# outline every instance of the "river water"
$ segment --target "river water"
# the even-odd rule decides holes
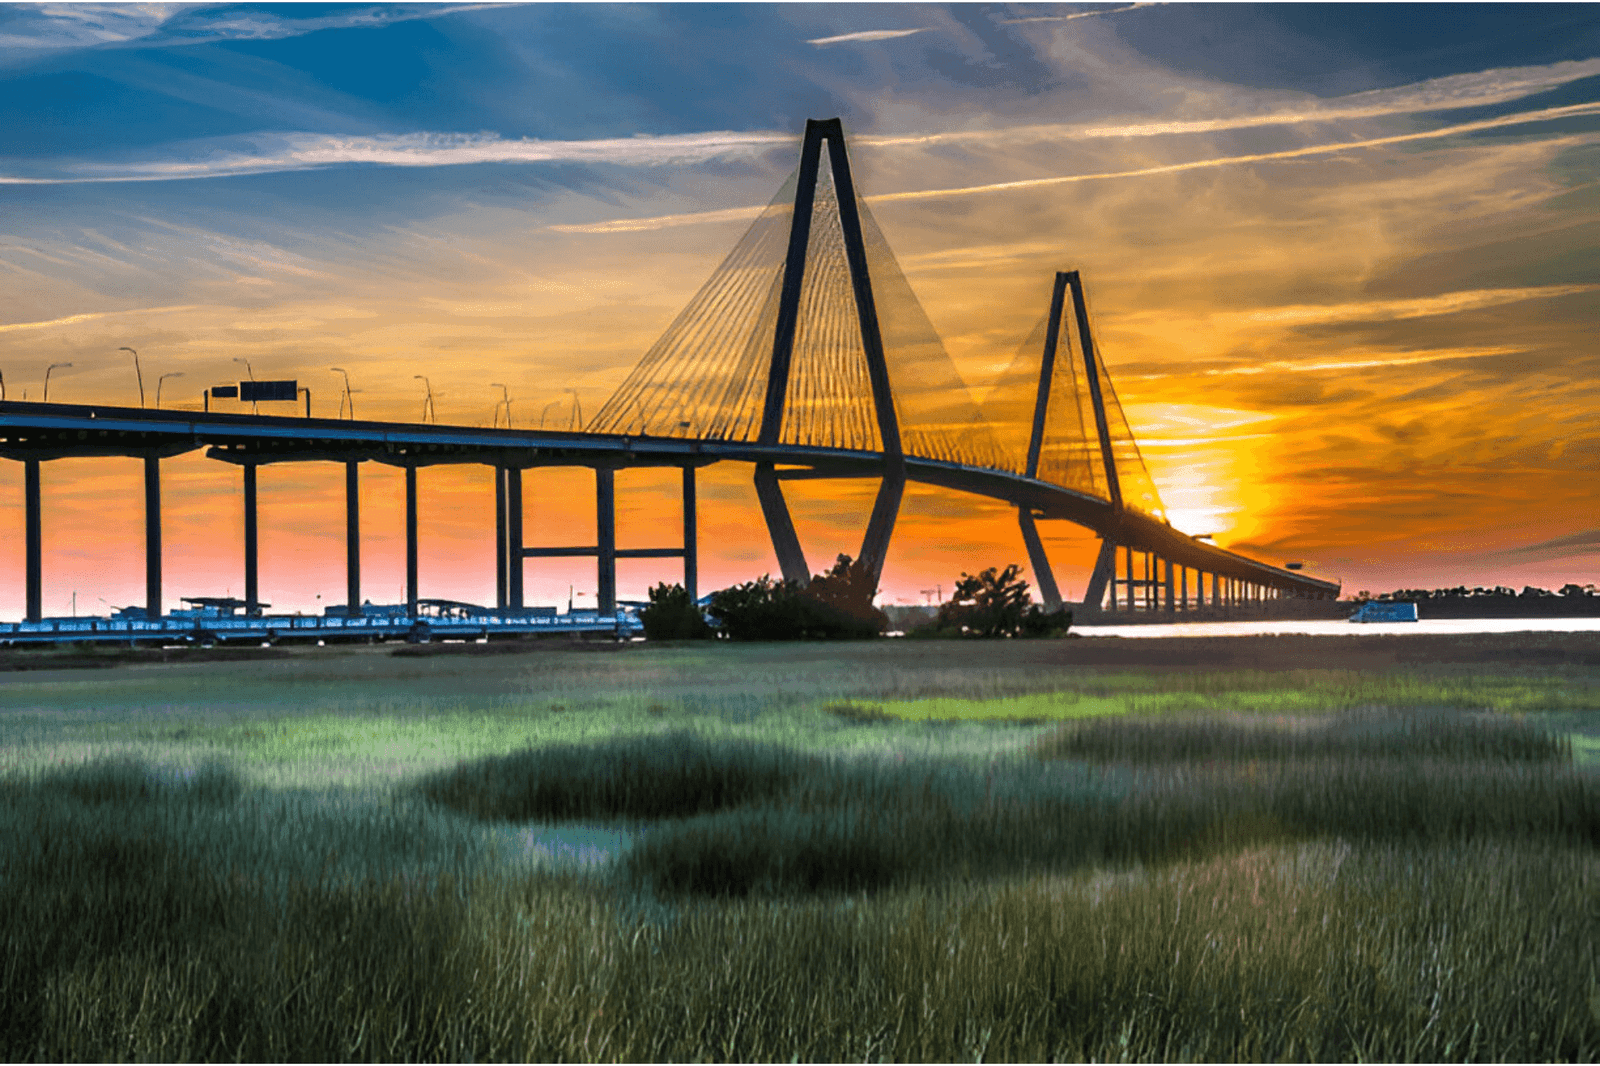
[[[1135,638],[1243,636],[1294,634],[1313,635],[1450,635],[1533,632],[1562,633],[1584,632],[1600,633],[1600,617],[1566,618],[1421,619],[1415,622],[1355,623],[1341,620],[1200,622],[1138,625],[1073,625],[1072,632],[1086,636],[1111,636]]]

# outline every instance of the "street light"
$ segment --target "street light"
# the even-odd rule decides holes
[[[145,408],[145,396],[142,383],[142,372],[139,364],[137,351],[129,347],[121,347],[117,350],[128,351],[133,355],[140,395],[140,401],[141,409]]]
[[[68,368],[74,365],[70,362],[65,362],[61,363],[55,363],[48,366],[44,381],[44,397],[43,402],[48,402],[48,391],[51,372],[55,369],[60,368]]]
[[[510,412],[510,405],[511,401],[507,387],[502,383],[491,383],[491,387],[498,387],[502,389],[503,397],[502,401],[496,405],[494,426],[498,426],[498,413],[502,403],[505,408],[508,429],[512,428],[512,424]]]
[[[169,378],[184,376],[184,372],[170,372],[162,375],[158,378],[157,403],[157,409],[161,409],[161,400],[162,384]]]
[[[350,418],[353,421],[353,398],[350,387],[348,372],[342,368],[336,367],[329,367],[330,371],[341,373],[344,379],[345,390],[341,400],[339,415],[343,415],[347,401],[349,406]]]
[[[233,357],[233,362],[242,364],[246,366],[248,378],[254,382],[253,370],[248,360],[243,357]],[[258,413],[258,404],[252,400],[252,414]]]
[[[551,408],[559,405],[562,401],[558,398],[545,406],[541,413],[540,422],[540,430],[544,428],[546,415]]]
[[[433,422],[437,425],[437,416],[431,389],[431,384],[426,376],[420,375],[414,375],[414,379],[423,381],[427,394],[423,410],[423,420],[425,423],[431,410],[433,416]]]
[[[578,396],[576,389],[569,388],[564,391],[571,394],[574,400],[574,407],[573,420],[576,424],[576,428],[581,431],[583,422],[581,410],[581,401]],[[569,422],[569,430],[573,428],[572,422]]]
[[[6,397],[3,371],[0,371],[0,402],[4,401]]]

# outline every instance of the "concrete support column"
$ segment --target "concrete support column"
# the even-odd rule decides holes
[[[809,583],[810,573],[772,463],[758,463],[755,470],[754,484],[783,577],[803,587]]]
[[[1111,609],[1115,609],[1115,579],[1116,545],[1109,539],[1103,539],[1084,596],[1083,604],[1085,608],[1098,611],[1102,606],[1108,584],[1110,585],[1112,596]]]
[[[1019,525],[1029,557],[1031,569],[1045,609],[1051,612],[1060,609],[1062,600],[1032,514],[1026,506],[1018,508]]]
[[[1180,609],[1186,612],[1191,609],[1189,589],[1189,567],[1181,566],[1179,570],[1180,584],[1180,594],[1179,601]]]
[[[684,587],[692,601],[698,599],[697,582],[698,578],[696,472],[693,466],[685,466],[682,471],[682,488]]]
[[[496,573],[496,609],[504,610],[508,604],[508,584],[509,567],[507,524],[507,469],[498,465],[494,468],[495,484]]]
[[[146,615],[152,621],[162,616],[162,561],[159,457],[147,456],[144,460],[145,504],[146,594]]]
[[[1169,613],[1174,613],[1176,609],[1176,602],[1174,598],[1174,580],[1173,565],[1170,560],[1163,560],[1165,599],[1165,610]]]
[[[260,612],[258,573],[258,536],[257,463],[247,462],[242,465],[244,496],[244,570],[246,614],[253,616]]]
[[[524,608],[524,556],[522,472],[521,468],[507,468],[506,473],[506,502],[507,516],[506,527],[508,559],[508,606],[511,610],[520,611]]]
[[[346,465],[347,602],[347,617],[361,616],[360,533],[358,460],[346,460]]]
[[[599,614],[604,615],[614,614],[616,607],[616,547],[615,524],[615,470],[598,467],[595,471],[596,487],[598,563],[597,564],[597,597]]]
[[[417,613],[418,587],[417,482],[417,470],[415,466],[406,466],[405,472],[406,511],[405,515],[406,533],[406,579],[408,615],[414,618]]]
[[[38,623],[42,618],[42,558],[40,460],[25,460],[25,549],[26,621]]]
[[[1126,548],[1125,574],[1126,578],[1124,587],[1125,595],[1125,609],[1130,611],[1134,609],[1135,605],[1134,564],[1134,551],[1131,546]]]

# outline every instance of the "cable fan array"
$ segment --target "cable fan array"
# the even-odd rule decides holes
[[[752,443],[758,440],[783,287],[798,168],[591,423],[594,432]],[[856,198],[864,249],[903,450],[907,455],[1025,474],[1047,322],[1041,320],[979,409],[863,200]],[[883,450],[833,173],[823,164],[816,183],[779,443],[875,452]],[[1061,328],[1037,478],[1104,499],[1110,495],[1080,348],[1071,341],[1070,314]],[[1116,466],[1125,505],[1160,517],[1163,509],[1102,361],[1098,365]]]

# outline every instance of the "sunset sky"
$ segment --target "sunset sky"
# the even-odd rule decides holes
[[[568,426],[598,410],[792,171],[806,118],[842,118],[859,187],[960,371],[980,401],[1045,310],[1055,270],[1082,270],[1103,354],[1173,524],[1245,553],[1362,589],[1600,582],[1600,8],[1593,5],[554,5],[423,4],[8,4],[0,7],[0,366],[9,399],[40,399],[47,365],[52,401],[137,404],[134,347],[152,400],[161,375],[164,405],[198,407],[202,388],[244,377],[299,379],[331,417],[348,369],[359,418],[419,419],[428,378],[441,422],[488,426],[505,384],[517,426]],[[127,458],[44,465],[45,614],[143,602],[141,466]],[[343,469],[324,463],[266,467],[261,475],[262,595],[279,609],[343,601]],[[963,571],[1027,560],[1012,511],[998,503],[915,486],[908,490],[883,578],[884,601],[920,603]],[[239,471],[196,453],[164,462],[166,596],[243,594]],[[486,467],[423,470],[421,595],[493,602],[492,478]],[[745,465],[722,464],[701,474],[702,590],[778,571]],[[858,548],[874,485],[808,481],[788,493],[812,570]],[[377,603],[402,597],[402,474],[363,464],[364,592]],[[593,543],[592,475],[543,470],[527,475],[529,545]],[[670,470],[618,476],[619,545],[676,545],[677,477]],[[22,465],[2,462],[0,477],[0,619],[21,617]],[[594,604],[593,563],[529,560],[529,602]],[[1087,531],[1052,522],[1042,528],[1065,596],[1081,597],[1096,541]],[[669,559],[623,563],[621,596],[681,575]]]

